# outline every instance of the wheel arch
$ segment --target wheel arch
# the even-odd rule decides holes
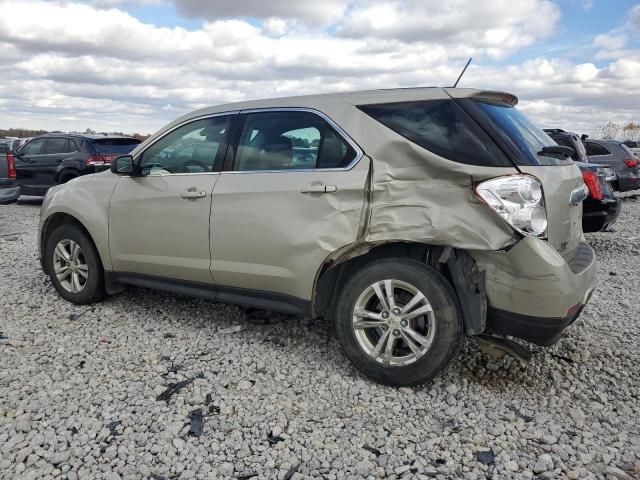
[[[426,244],[414,242],[389,242],[378,245],[369,245],[369,249],[352,250],[337,257],[329,258],[320,268],[316,277],[312,299],[313,315],[327,317],[333,310],[342,286],[357,271],[372,261],[387,258],[408,258],[432,267],[441,273],[449,282],[455,292],[463,317],[465,334],[476,335],[484,331],[486,324],[487,303],[484,282],[484,273],[479,271],[474,260],[466,251],[446,246]]]
[[[76,226],[85,233],[98,252],[102,266],[106,271],[105,264],[105,260],[102,253],[98,247],[91,233],[79,219],[71,214],[64,212],[56,212],[46,218],[40,230],[39,246],[41,263],[43,271],[48,274],[46,270],[46,263],[44,260],[44,252],[47,238],[57,227],[64,225],[72,225]]]

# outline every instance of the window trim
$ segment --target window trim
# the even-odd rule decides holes
[[[233,111],[208,114],[190,118],[174,126],[160,135],[147,145],[132,158],[137,171],[138,164],[145,152],[152,146],[166,136],[178,129],[191,123],[205,119],[226,116],[231,117],[229,130],[229,134],[226,135],[225,142],[221,145],[225,151],[224,153],[218,152],[212,166],[212,170],[207,172],[188,172],[159,174],[140,176],[142,175],[122,175],[122,177],[142,177],[146,178],[151,177],[182,176],[205,175],[220,175],[220,170],[219,165],[215,165],[219,155],[226,156],[226,152],[230,144],[230,140],[233,134],[234,126],[237,120],[238,110]]]
[[[346,167],[324,168],[306,168],[286,169],[264,170],[233,170],[236,155],[240,138],[239,135],[234,136],[227,151],[227,156],[231,156],[231,158],[225,158],[224,164],[225,168],[219,173],[240,174],[281,173],[315,172],[349,171],[355,167],[364,155],[363,151],[355,141],[335,122],[330,117],[318,110],[306,107],[267,107],[242,110],[239,112],[241,116],[242,120],[238,126],[239,132],[248,114],[258,113],[279,112],[305,112],[317,115],[335,130],[339,137],[353,148],[356,154],[353,160]],[[324,128],[322,134],[324,134]]]

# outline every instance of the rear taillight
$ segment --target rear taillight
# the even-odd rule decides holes
[[[586,184],[589,190],[591,197],[597,200],[601,200],[604,199],[604,193],[599,180],[598,176],[596,172],[588,171],[583,171],[582,174],[584,183]]]
[[[12,179],[16,179],[17,175],[15,167],[15,160],[13,154],[14,153],[7,153],[7,162],[8,178]]]
[[[115,155],[92,155],[85,159],[85,164],[88,165],[99,166],[112,163],[111,162],[115,157]]]
[[[634,159],[623,159],[624,163],[630,168],[636,167],[638,164],[638,160]]]

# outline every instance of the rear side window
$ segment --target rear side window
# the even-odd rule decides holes
[[[68,152],[68,142],[66,138],[49,138],[46,142],[43,153],[46,154],[57,154],[64,153]]]
[[[449,160],[466,164],[486,166],[513,166],[509,160],[493,141],[465,111],[452,100],[432,100],[428,101],[406,102],[371,105],[362,105],[357,108],[409,140],[434,153]]]
[[[320,168],[344,168],[352,163],[357,154],[354,148],[350,145],[320,116],[312,112],[283,110],[283,111],[249,113],[246,117],[239,139],[233,169],[237,171],[259,171],[304,170]]]
[[[92,143],[98,154],[108,155],[109,154],[115,154],[124,155],[130,153],[140,142],[140,140],[125,138],[108,138],[106,139],[102,139],[94,140]]]
[[[603,146],[597,143],[593,142],[586,142],[586,147],[587,155],[592,156],[596,156],[609,155],[612,153]]]

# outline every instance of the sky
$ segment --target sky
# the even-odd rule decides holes
[[[459,86],[508,91],[520,97],[519,107],[541,127],[559,128],[594,135],[605,122],[640,122],[640,1],[620,0],[326,0],[98,0],[72,1],[0,0],[0,128],[41,128],[51,130],[95,130],[150,134],[170,121],[194,109],[233,101],[326,92],[417,86],[451,86],[469,57],[474,59]]]

